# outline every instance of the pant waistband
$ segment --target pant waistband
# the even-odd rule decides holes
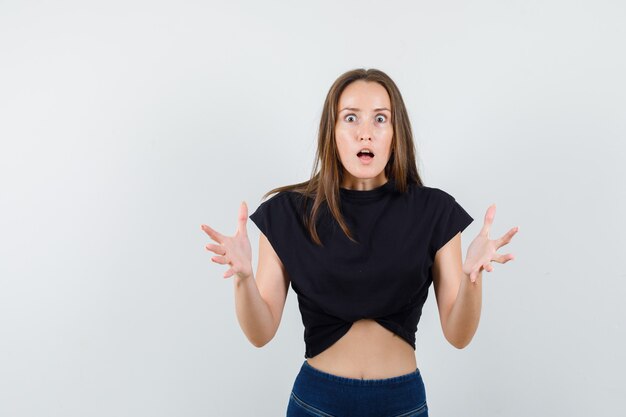
[[[415,379],[420,378],[421,374],[419,368],[410,373],[393,377],[380,379],[358,379],[345,377],[328,373],[320,370],[312,366],[305,360],[302,365],[301,370],[315,377],[321,378],[350,385],[386,385],[399,383],[409,381]]]

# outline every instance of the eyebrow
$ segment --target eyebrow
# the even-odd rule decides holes
[[[345,111],[343,110],[357,111],[357,112],[361,110],[358,108],[346,107],[339,111],[340,112]],[[375,111],[379,111],[386,110],[390,112],[390,111],[388,108],[384,107],[382,108],[377,108],[373,110]]]

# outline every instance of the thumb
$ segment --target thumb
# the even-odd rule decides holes
[[[484,217],[484,222],[479,234],[481,234],[488,237],[489,235],[490,230],[494,221],[495,216],[496,212],[496,204],[494,203],[488,207]]]
[[[239,207],[238,221],[238,225],[237,232],[241,233],[244,237],[247,237],[247,229],[246,225],[248,216],[248,212],[247,205],[245,201],[242,201]]]

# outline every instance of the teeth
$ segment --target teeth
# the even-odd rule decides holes
[[[359,152],[366,153],[370,153],[372,152],[366,149],[364,149]]]

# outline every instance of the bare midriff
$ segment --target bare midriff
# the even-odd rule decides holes
[[[415,352],[410,344],[399,336],[382,326],[372,319],[363,319],[353,323],[348,332],[341,338],[327,349],[312,358],[307,358],[308,364],[319,370],[331,374],[356,379],[381,379],[394,377],[414,372],[417,368]]]

